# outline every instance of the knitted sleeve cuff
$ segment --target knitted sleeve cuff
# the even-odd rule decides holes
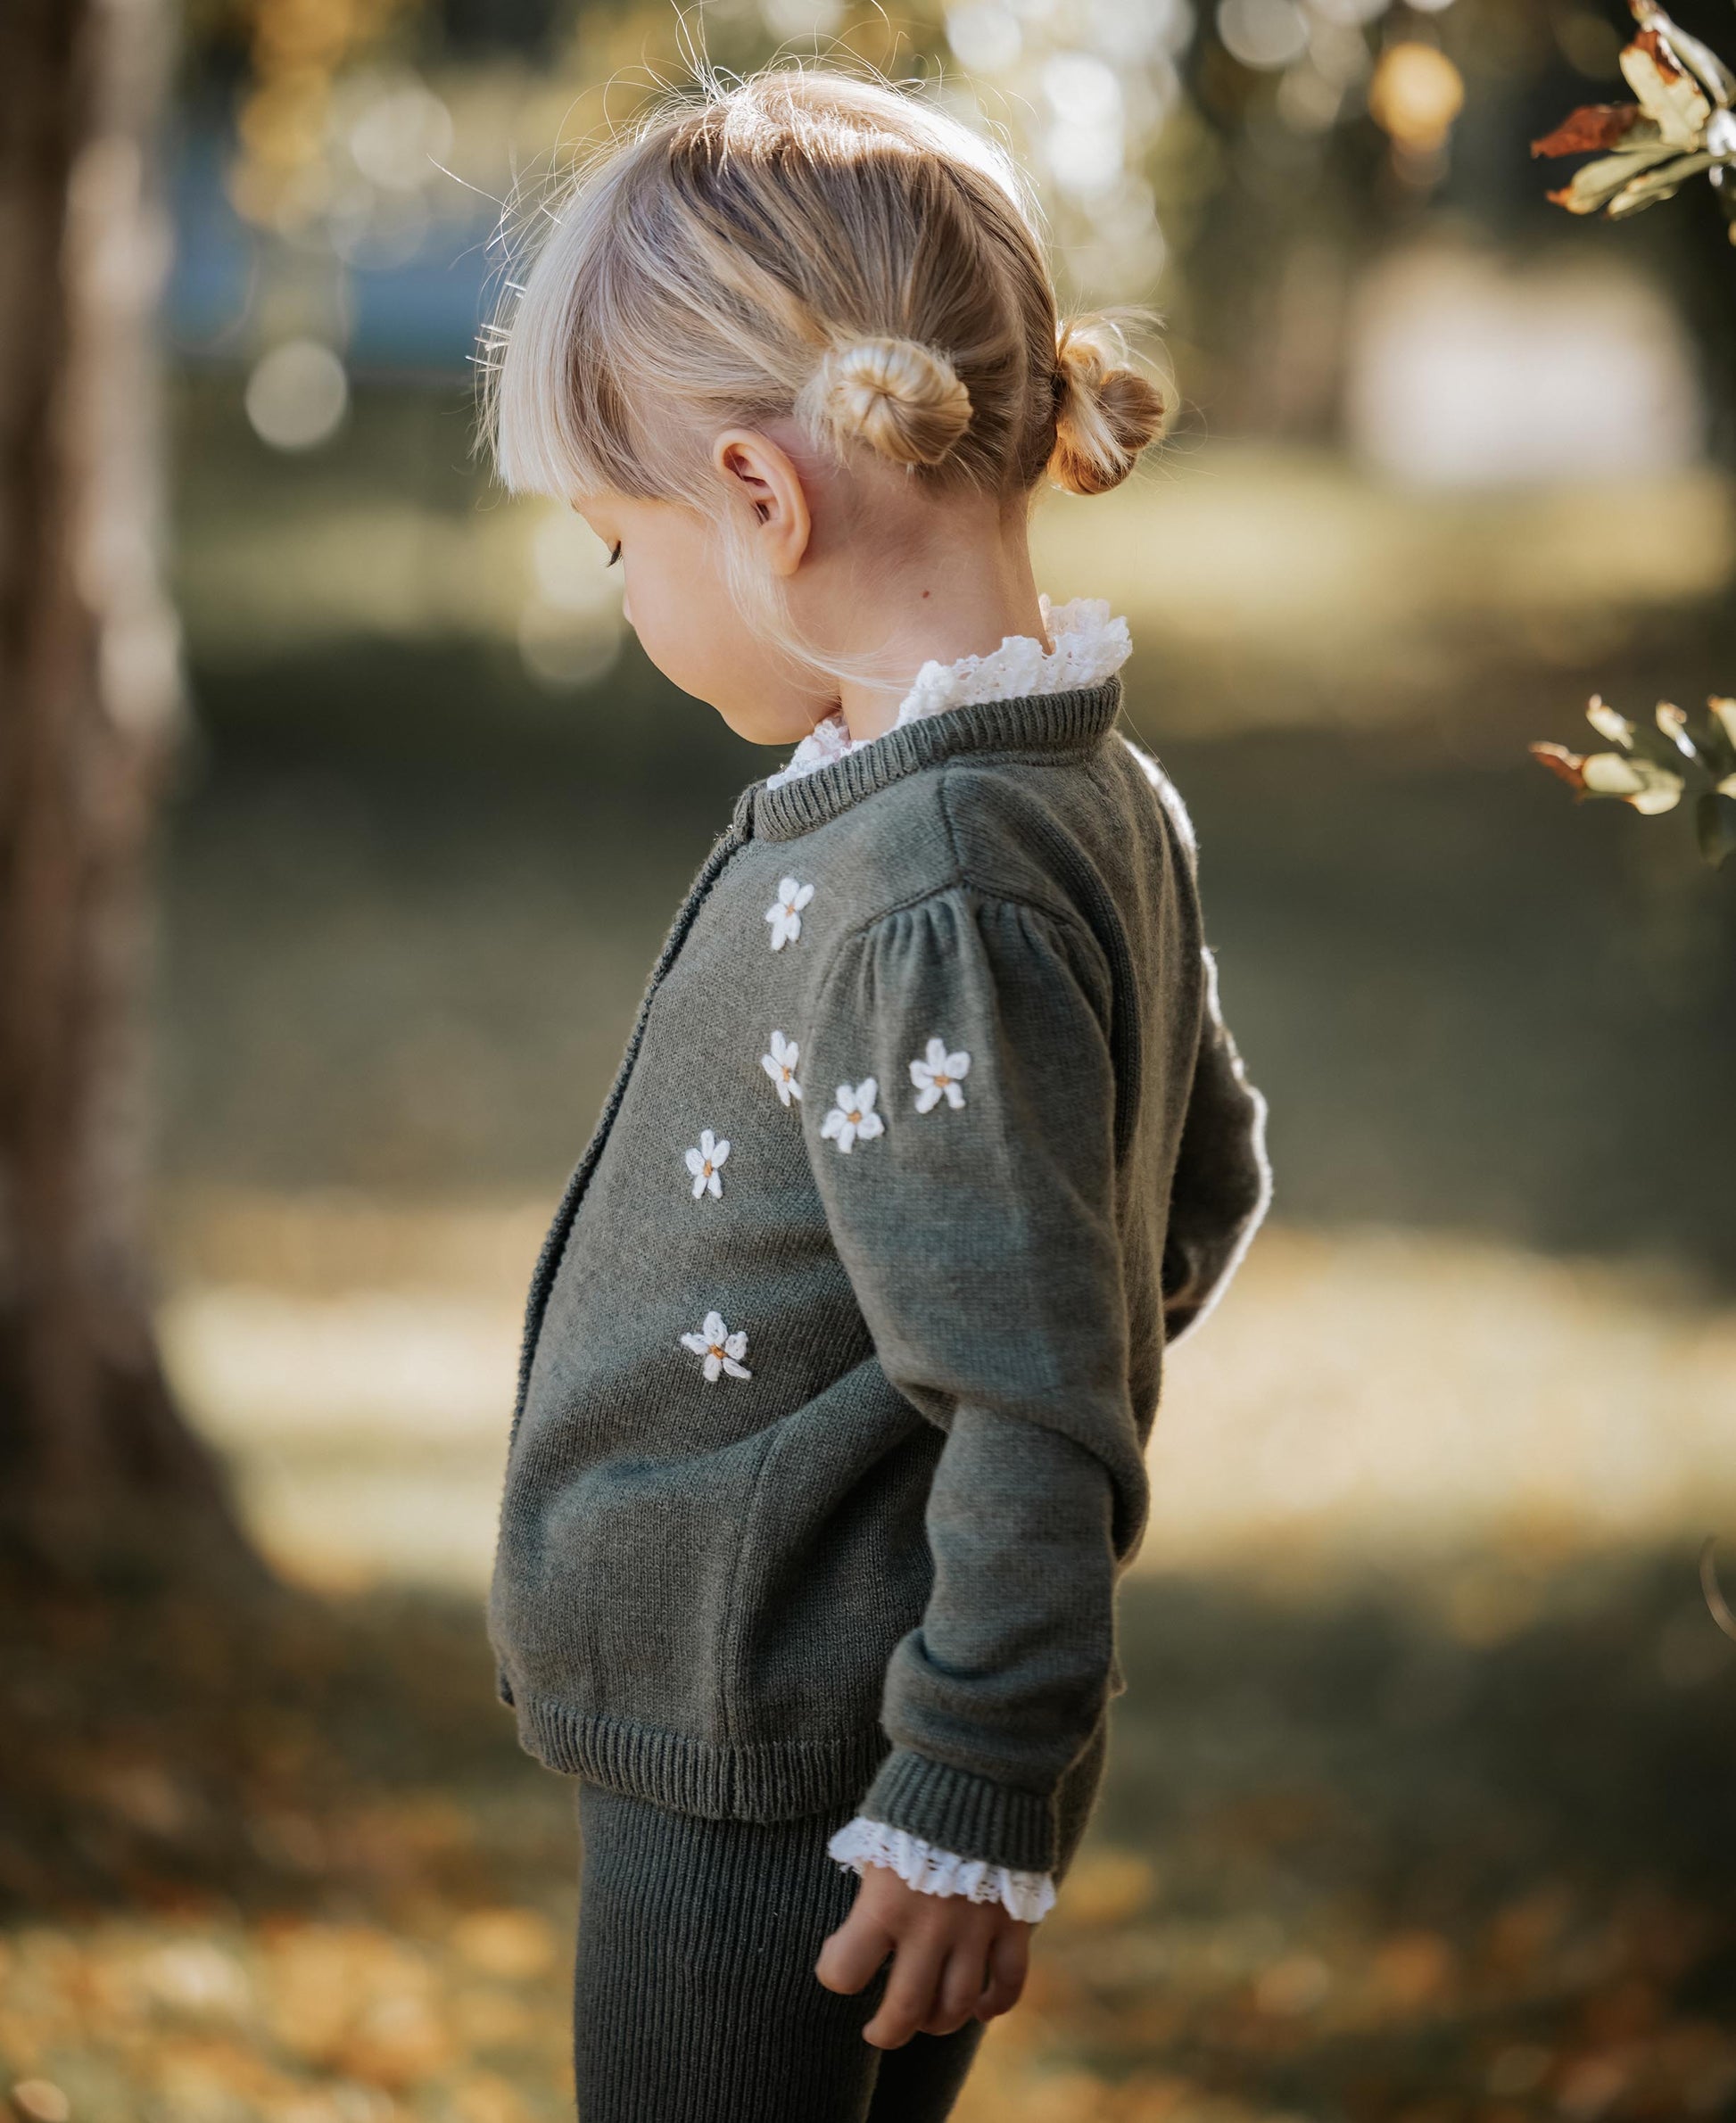
[[[1054,1797],[1021,1790],[898,1746],[884,1758],[859,1808],[862,1815],[906,1831],[938,1849],[1019,1871],[1052,1872],[1057,1857],[1056,1809]]]

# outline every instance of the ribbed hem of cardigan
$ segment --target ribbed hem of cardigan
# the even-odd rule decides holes
[[[862,1816],[907,1830],[934,1846],[964,1857],[1024,1871],[1048,1872],[1055,1867],[1057,1854],[1056,1805],[1053,1797],[1020,1790],[901,1747],[887,1755],[860,1806]]]
[[[517,1706],[521,1745],[546,1767],[689,1814],[762,1821],[798,1818],[856,1798],[889,1748],[889,1741],[880,1725],[827,1739],[728,1746],[611,1716],[584,1714],[544,1695],[529,1695]]]
[[[774,841],[791,838],[825,822],[861,798],[922,767],[955,756],[993,752],[1029,756],[1077,755],[1095,748],[1112,728],[1120,709],[1121,682],[1113,675],[1099,685],[993,701],[963,704],[894,728],[842,758],[773,789],[758,782],[742,794],[751,804],[754,830],[762,837]]]

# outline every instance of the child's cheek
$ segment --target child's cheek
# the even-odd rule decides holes
[[[660,579],[648,584],[641,575],[636,592],[630,585],[624,599],[624,614],[652,663],[680,689],[713,704],[715,683],[728,670],[727,640],[719,642],[716,615],[708,611],[704,584],[690,582],[685,587]]]

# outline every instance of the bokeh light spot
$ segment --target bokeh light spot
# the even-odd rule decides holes
[[[1407,40],[1389,46],[1382,55],[1369,89],[1369,110],[1377,123],[1401,147],[1426,154],[1442,146],[1464,105],[1464,80],[1453,61],[1433,45]]]
[[[244,407],[250,423],[260,438],[276,450],[300,450],[313,448],[329,439],[342,423],[349,403],[349,386],[343,361],[327,345],[304,337],[286,342],[269,351],[253,368],[245,388]]]
[[[1308,48],[1309,32],[1306,20],[1293,0],[1221,0],[1218,13],[1219,34],[1228,52],[1242,64],[1260,70],[1274,70],[1291,65]]]
[[[946,19],[948,41],[960,64],[973,71],[993,73],[1006,70],[1017,62],[1022,48],[1022,35],[1018,21],[1005,8],[993,4],[971,4],[948,11]]]

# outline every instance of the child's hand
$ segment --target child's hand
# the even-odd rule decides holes
[[[865,1867],[850,1915],[824,1942],[814,1970],[820,1983],[839,1994],[856,1994],[870,1981],[891,1951],[896,1957],[880,2006],[864,2029],[864,2038],[881,2048],[900,2048],[917,2032],[949,2034],[974,2017],[987,2020],[1009,2010],[1022,1992],[1028,1971],[1031,1925],[1012,1917],[1000,1904],[972,1903],[963,1896],[938,1896],[910,1888],[888,1866]]]

